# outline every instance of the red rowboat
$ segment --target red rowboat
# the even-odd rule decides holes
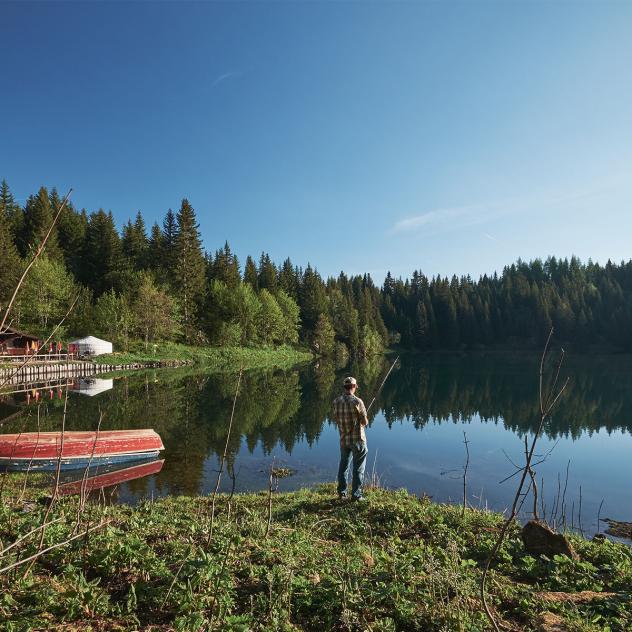
[[[116,485],[160,472],[165,460],[156,460],[151,462],[102,473],[87,477],[85,481],[81,479],[63,484],[59,486],[58,491],[61,495],[66,495],[83,493],[88,494],[95,490]]]
[[[59,460],[63,469],[69,469],[85,467],[90,464],[108,464],[156,457],[164,447],[160,436],[152,429],[122,430],[93,432],[89,431],[69,431],[64,433],[62,450],[62,432],[25,433],[0,435],[0,467],[11,469],[27,469],[48,470],[56,468]]]

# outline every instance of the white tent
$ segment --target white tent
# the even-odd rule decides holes
[[[111,342],[102,340],[93,336],[88,336],[71,342],[70,344],[75,346],[77,353],[81,356],[87,355],[94,356],[108,353],[112,353],[113,350]]]

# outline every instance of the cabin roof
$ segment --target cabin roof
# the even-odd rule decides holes
[[[26,338],[32,340],[38,341],[40,337],[16,329],[11,327],[5,327],[0,333],[0,337],[5,339],[19,337]]]

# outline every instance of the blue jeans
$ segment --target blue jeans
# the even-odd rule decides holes
[[[366,442],[360,441],[351,447],[341,446],[340,451],[341,454],[338,475],[338,485],[337,490],[339,494],[346,493],[347,487],[347,477],[351,456],[353,456],[352,496],[357,497],[362,497],[362,486],[368,450]]]

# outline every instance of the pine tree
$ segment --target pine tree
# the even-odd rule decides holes
[[[239,263],[237,257],[232,253],[228,242],[225,242],[224,248],[216,251],[214,259],[209,261],[209,268],[208,272],[209,280],[219,280],[225,283],[229,288],[233,288],[242,282],[239,269]]]
[[[198,327],[197,316],[200,308],[203,304],[205,292],[205,271],[206,265],[204,255],[202,251],[199,230],[194,210],[186,198],[184,198],[177,216],[177,234],[174,251],[175,257],[175,266],[174,271],[175,289],[180,303],[185,340],[189,343],[193,341]]]
[[[163,267],[166,275],[166,279],[173,287],[175,284],[176,252],[176,244],[178,233],[178,227],[176,217],[171,208],[167,210],[163,223],[162,231]]]
[[[149,269],[162,276],[164,269],[164,238],[159,225],[155,222],[152,226],[148,242],[147,255],[147,265]]]
[[[120,239],[115,227],[112,212],[106,213],[102,208],[99,211],[91,214],[88,220],[82,256],[82,264],[80,272],[80,281],[92,289],[96,298],[110,289],[120,290],[122,285],[122,257]]]
[[[256,266],[251,256],[248,256],[246,260],[244,271],[244,282],[250,285],[255,291],[258,290],[258,275]]]
[[[12,234],[10,230],[0,229],[0,320],[4,312],[4,309],[14,290],[20,274],[21,264],[19,255],[12,238]],[[9,221],[7,210],[13,203],[12,199],[5,194],[6,181],[2,182],[2,198],[0,201],[0,227],[8,226]]]
[[[3,227],[8,227],[8,231],[13,243],[17,245],[19,239],[22,233],[23,227],[24,217],[22,209],[17,205],[6,181],[3,179],[0,185],[0,213],[3,219]]]
[[[88,220],[85,210],[82,210],[80,213],[76,212],[72,205],[69,201],[67,205],[63,210],[58,223],[58,234],[59,244],[63,255],[63,259],[67,269],[72,273],[75,279],[80,278],[82,262],[81,254],[83,249]],[[51,203],[54,209],[59,202],[56,190],[51,191]]]
[[[123,229],[121,243],[123,255],[127,258],[130,268],[134,270],[142,270],[148,268],[148,251],[149,245],[144,220],[140,211],[138,210],[134,224],[129,220]]]
[[[273,294],[275,294],[277,290],[277,272],[275,266],[267,253],[262,253],[260,258],[258,272],[258,287],[261,289],[266,289]]]
[[[51,226],[58,208],[52,209],[47,189],[42,186],[37,195],[30,196],[27,201],[24,212],[24,222],[20,239],[18,243],[21,254],[25,256],[36,249],[40,245]],[[45,252],[50,260],[62,261],[62,254],[58,242],[57,226],[52,231],[46,244]]]
[[[298,301],[299,288],[300,283],[297,269],[292,264],[290,258],[287,258],[283,263],[280,271],[278,280],[280,289],[282,290],[295,301]]]
[[[313,269],[308,265],[304,274],[302,284],[299,291],[299,303],[301,310],[301,318],[305,332],[314,330],[320,315],[327,312],[328,304],[325,286],[318,272]]]

